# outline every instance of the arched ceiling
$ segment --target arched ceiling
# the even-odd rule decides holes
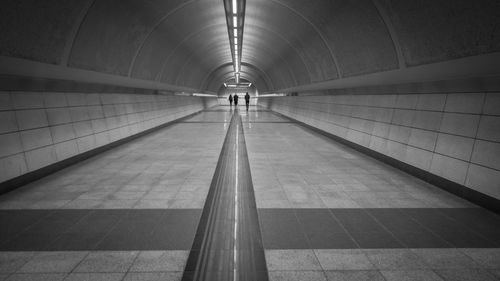
[[[442,1],[424,0],[402,1],[398,0],[248,0],[246,4],[245,20],[241,58],[241,77],[253,82],[261,92],[273,91],[327,81],[407,68],[500,51],[500,26],[497,14],[500,9],[500,2],[496,0],[446,0]],[[233,70],[223,0],[73,0],[59,1],[19,0],[4,0],[0,12],[0,56],[16,58],[72,69],[79,69],[185,87],[198,91],[217,91],[222,83],[233,76]]]

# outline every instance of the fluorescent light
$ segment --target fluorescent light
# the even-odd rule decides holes
[[[237,14],[237,9],[238,11],[237,6],[237,0],[232,0],[232,10],[233,14]]]
[[[206,97],[217,97],[217,95],[212,94],[198,93],[194,93],[191,95],[195,96]]]
[[[235,27],[235,29],[238,25],[238,20],[237,16],[233,16],[233,27]]]
[[[238,29],[235,28],[233,31],[233,34],[235,38],[238,37]]]

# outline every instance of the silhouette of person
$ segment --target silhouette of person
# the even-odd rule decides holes
[[[244,98],[245,98],[246,108],[247,112],[249,108],[249,106],[250,97],[247,91],[246,94]]]
[[[233,100],[233,98],[231,94],[230,94],[228,98],[230,105],[231,106],[232,106]]]
[[[239,98],[237,94],[235,94],[233,98],[234,102],[234,105],[237,106],[238,104],[238,100]]]

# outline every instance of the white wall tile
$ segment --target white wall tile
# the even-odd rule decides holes
[[[471,162],[485,166],[495,169],[500,170],[500,143],[484,141],[480,140],[476,140],[472,156]]]
[[[64,93],[56,92],[52,93],[48,92],[42,94],[44,101],[45,108],[61,107],[65,107],[68,105],[66,100],[66,96]]]
[[[26,163],[27,162],[28,171],[33,171],[54,163],[57,161],[55,150],[53,146],[49,146],[37,149],[25,152]]]
[[[375,115],[374,120],[377,121],[381,122],[390,123],[392,119],[394,110],[390,108],[375,108]]]
[[[485,102],[483,112],[483,114],[498,115],[500,115],[500,92],[498,93],[487,93],[485,98]]]
[[[465,181],[469,164],[468,162],[463,161],[441,155],[435,154],[432,161],[430,172],[439,176],[443,177],[447,179],[461,184],[465,184]]]
[[[474,143],[474,139],[472,138],[458,136],[446,134],[439,134],[436,146],[435,152],[452,157],[460,159],[465,161],[469,161],[472,151]]]
[[[104,105],[102,106],[105,117],[109,117],[116,116],[116,114],[115,109],[113,105]]]
[[[374,128],[372,132],[373,135],[384,138],[388,138],[391,125],[389,124],[384,123],[380,123],[376,122],[375,124],[374,122]]]
[[[498,116],[481,116],[481,117],[477,134],[477,138],[492,141],[500,142],[500,117]]]
[[[428,171],[430,168],[431,163],[433,155],[433,153],[426,150],[424,150],[417,148],[409,146],[406,146],[407,152],[406,150],[405,156],[403,161],[418,168]]]
[[[0,134],[16,131],[18,130],[17,122],[15,112],[13,111],[4,111],[0,112]]]
[[[72,122],[68,107],[64,107],[62,108],[54,108],[46,109],[46,112],[49,126],[50,125],[56,125],[70,123]]]
[[[394,124],[407,126],[411,126],[413,122],[415,111],[413,110],[404,110],[396,109],[393,114],[392,121],[391,123]]]
[[[455,94],[449,94],[446,101],[445,112],[469,113],[481,114],[484,101],[485,95],[482,93],[459,93]]]
[[[94,135],[91,135],[83,137],[77,139],[77,143],[80,154],[81,153],[88,151],[92,149],[96,148],[96,144],[95,137]]]
[[[46,128],[44,128],[29,130],[22,131],[20,132],[21,140],[24,150],[29,150],[49,145],[53,144],[52,143],[52,139],[50,130],[47,126]]]
[[[61,125],[50,127],[50,128],[54,143],[55,143],[61,142],[69,140],[77,138],[76,137],[72,124],[64,124],[66,125]]]
[[[0,136],[0,157],[3,157],[16,154],[21,152],[24,150],[23,149],[20,136],[18,132],[2,134]]]
[[[90,119],[93,119],[104,118],[104,113],[102,107],[99,105],[93,105],[95,106],[90,106],[87,108]]]
[[[471,163],[467,177],[466,186],[495,198],[500,198],[500,171],[472,164]]]
[[[43,108],[44,106],[43,97],[40,93],[30,92],[11,92],[11,97],[14,108],[19,109],[28,109]]]
[[[13,103],[11,99],[11,95],[10,92],[4,91],[0,91],[0,110],[9,110],[14,109]]]
[[[23,152],[19,154],[13,155],[6,157],[0,158],[0,183],[11,179],[26,173],[27,169],[25,160]]]
[[[81,93],[67,93],[66,96],[67,101],[69,106],[82,106],[87,105],[85,94]]]
[[[102,132],[95,134],[96,143],[96,147],[99,147],[107,144],[111,142],[110,141],[109,135],[107,131],[103,131],[105,132]]]
[[[463,136],[471,137],[475,137],[476,133],[479,123],[479,115],[465,114],[445,113],[441,125],[441,132],[452,134],[455,134]]]
[[[87,105],[100,105],[100,94],[96,93],[88,93],[90,94],[86,94],[86,97],[85,95]]]
[[[89,120],[90,119],[87,107],[85,106],[81,106],[79,107],[70,107],[69,109],[72,120],[74,122]]]
[[[62,142],[54,145],[57,159],[59,161],[61,161],[76,155],[79,153],[76,141],[74,140],[69,140],[71,141]]]
[[[389,139],[395,141],[402,143],[407,144],[410,136],[411,130],[411,128],[402,126],[392,125],[391,124],[389,135]]]
[[[417,104],[419,95],[415,94],[405,94],[401,95],[398,95],[397,97],[396,104],[395,108],[400,108],[415,109]]]
[[[44,127],[48,126],[48,122],[45,110],[43,109],[37,109],[35,110],[20,110],[16,111],[16,117],[18,125],[20,130],[24,130],[29,129]]]
[[[446,94],[420,94],[418,98],[416,109],[420,110],[443,111],[446,100]]]
[[[74,131],[77,137],[80,137],[87,136],[93,133],[91,121],[84,121],[80,122],[77,122],[73,123],[73,125]]]
[[[408,142],[409,145],[431,151],[434,151],[434,146],[435,148],[438,133],[431,131],[412,128],[411,131],[410,136]]]
[[[102,132],[107,130],[106,123],[105,119],[93,119],[95,120],[91,120],[91,124],[93,132],[96,133]]]
[[[416,111],[415,113],[415,117],[413,121],[412,126],[416,128],[430,130],[434,131],[438,131],[440,127],[442,121],[443,115],[444,114],[440,112],[424,111]]]

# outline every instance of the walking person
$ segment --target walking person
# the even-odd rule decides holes
[[[233,98],[231,94],[230,94],[228,98],[231,108],[233,103]]]
[[[238,100],[239,98],[237,94],[235,94],[233,98],[235,107],[237,107],[238,103]]]
[[[248,111],[249,107],[250,97],[247,91],[246,94],[244,98],[245,98],[246,107],[246,111]]]

